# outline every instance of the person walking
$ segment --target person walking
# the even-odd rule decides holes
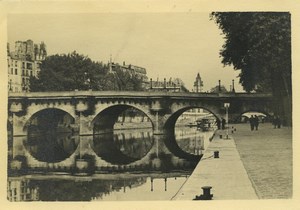
[[[279,116],[277,118],[277,128],[281,128],[282,121],[281,120]]]
[[[222,121],[222,130],[226,129],[225,128],[226,121],[223,117],[221,123]]]
[[[255,130],[254,129],[254,120],[255,120],[252,114],[250,118],[251,119],[249,119],[251,131]]]
[[[278,128],[277,127],[277,120],[278,122],[277,116],[274,116],[273,119],[272,124],[274,125],[274,129]]]
[[[258,116],[256,115],[255,114],[254,121],[255,130],[258,130],[259,120]]]
[[[217,118],[216,121],[217,127],[219,131],[221,128],[221,122],[219,118]]]

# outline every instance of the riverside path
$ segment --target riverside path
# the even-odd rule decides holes
[[[238,124],[230,125],[230,128],[234,127],[236,131],[232,133],[230,129],[230,138],[225,140],[224,137],[225,131],[218,131],[206,151],[203,157],[188,180],[172,198],[174,200],[191,200],[202,193],[201,187],[206,186],[212,186],[211,192],[214,200],[239,199],[284,199],[292,197],[292,132],[291,128],[284,127],[280,129],[274,129],[270,123],[261,124],[257,131],[250,131],[250,126],[247,124]],[[213,158],[214,151],[219,151],[219,158]],[[220,139],[220,134],[223,134],[223,139]]]

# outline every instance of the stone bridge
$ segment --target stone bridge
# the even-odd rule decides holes
[[[140,160],[134,162],[133,165],[143,165],[152,157],[151,153],[157,153],[174,154],[180,158],[187,154],[178,149],[178,144],[169,141],[175,141],[174,134],[174,129],[176,121],[182,113],[192,108],[202,108],[211,112],[217,118],[225,118],[225,112],[224,103],[230,103],[229,111],[229,120],[233,121],[246,112],[251,111],[261,112],[267,114],[273,114],[274,107],[276,103],[271,94],[224,93],[182,93],[160,92],[123,92],[101,91],[74,91],[70,92],[50,92],[28,93],[9,93],[8,100],[8,109],[9,123],[12,127],[13,145],[13,156],[19,155],[23,155],[27,157],[27,164],[31,167],[59,167],[72,166],[76,160],[75,156],[79,154],[88,154],[96,156],[91,148],[92,141],[91,136],[95,134],[108,133],[112,133],[114,125],[118,117],[122,112],[131,107],[141,111],[149,118],[152,125],[154,137],[154,145],[148,155]],[[78,131],[80,138],[80,145],[70,157],[59,163],[43,163],[30,156],[24,148],[22,139],[28,135],[28,128],[32,119],[41,114],[45,110],[59,110],[69,114],[78,127]],[[95,165],[101,167],[115,164],[109,164],[97,157]],[[155,148],[159,148],[160,152]]]
[[[162,134],[167,130],[172,130],[179,116],[184,112],[192,108],[203,108],[211,112],[218,118],[225,117],[225,112],[224,103],[230,103],[229,111],[229,121],[233,121],[242,114],[249,111],[256,111],[272,115],[274,106],[274,100],[271,94],[224,93],[181,93],[159,92],[128,92],[84,91],[75,91],[73,92],[51,92],[29,93],[9,93],[8,102],[8,114],[13,127],[13,136],[18,136],[27,135],[27,124],[33,117],[43,110],[48,109],[56,109],[64,111],[74,118],[76,122],[80,125],[80,135],[93,135],[95,128],[100,131],[106,132],[112,130],[117,118],[122,112],[130,107],[136,108],[144,113],[150,119],[155,134]]]

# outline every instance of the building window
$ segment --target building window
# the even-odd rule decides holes
[[[33,74],[31,70],[30,72],[30,76],[33,76]]]
[[[15,75],[18,75],[18,71],[19,70],[15,69]]]
[[[32,63],[27,63],[27,69],[30,69],[31,71],[32,67]]]
[[[22,76],[25,76],[25,70],[23,68],[22,72]]]
[[[13,74],[13,68],[11,68],[11,74]]]
[[[22,62],[22,68],[25,68],[25,62]]]

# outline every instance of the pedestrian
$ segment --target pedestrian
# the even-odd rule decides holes
[[[277,118],[277,128],[281,128],[282,121],[281,120],[279,116]]]
[[[256,130],[258,130],[259,120],[258,116],[256,115],[255,114],[254,121],[254,125]]]
[[[278,128],[277,127],[277,120],[278,122],[277,116],[274,116],[274,117],[272,121],[273,126],[274,124],[274,129]]]
[[[218,130],[221,129],[221,122],[219,118],[217,118],[216,122]]]
[[[221,123],[222,121],[222,130],[226,129],[225,128],[226,121],[223,117]]]
[[[249,119],[251,131],[255,130],[254,129],[254,120],[255,120],[252,114],[250,118],[251,119]]]

